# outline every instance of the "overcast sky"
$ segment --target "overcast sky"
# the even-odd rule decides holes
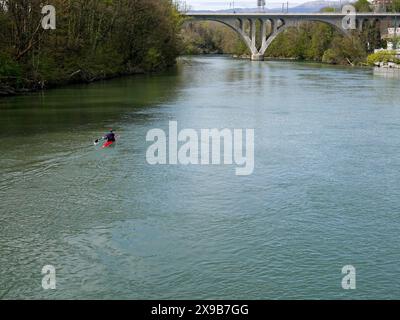
[[[229,9],[231,4],[233,0],[186,0],[186,4],[190,5],[192,10],[203,10],[205,9],[210,10]],[[235,7],[240,8],[253,8],[257,7],[257,0],[235,0]],[[267,6],[271,6],[281,5],[284,1],[286,4],[287,0],[266,0]],[[288,3],[301,3],[306,2],[309,0],[292,0]]]

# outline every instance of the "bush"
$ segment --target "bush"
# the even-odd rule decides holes
[[[7,87],[19,88],[23,87],[24,81],[21,76],[22,76],[22,69],[20,65],[16,62],[8,55],[4,53],[0,53],[0,93],[2,88]]]
[[[8,55],[4,53],[0,53],[0,77],[3,78],[12,78],[21,76],[21,68],[18,63],[17,63]]]
[[[144,58],[143,65],[143,67],[146,71],[157,70],[163,65],[163,58],[160,52],[155,48],[150,48],[147,52]]]
[[[332,64],[337,64],[338,62],[338,60],[335,51],[333,49],[330,49],[326,50],[322,58],[322,62]]]
[[[400,59],[396,58],[396,54],[394,51],[384,50],[373,54],[369,55],[367,59],[367,63],[372,66],[376,64],[377,63],[385,63],[392,62],[398,64],[400,64]]]

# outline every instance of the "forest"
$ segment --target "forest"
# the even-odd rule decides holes
[[[12,94],[18,92],[46,88],[62,84],[76,82],[89,82],[121,75],[162,70],[174,64],[181,49],[179,33],[182,19],[175,4],[170,0],[52,0],[51,4],[56,9],[56,29],[45,29],[42,24],[44,16],[42,12],[43,3],[39,0],[0,0],[0,7],[0,87],[0,94]]]

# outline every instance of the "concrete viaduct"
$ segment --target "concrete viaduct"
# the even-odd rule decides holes
[[[400,27],[400,13],[336,13],[309,13],[305,14],[301,13],[189,13],[185,14],[189,21],[214,21],[222,23],[235,31],[241,38],[250,50],[252,55],[251,59],[256,61],[263,60],[265,52],[275,38],[283,31],[289,27],[297,27],[301,22],[312,21],[322,22],[333,26],[342,33],[348,35],[353,30],[357,30],[362,31],[363,27],[368,23],[378,23],[381,30],[381,35],[385,33],[389,27]]]

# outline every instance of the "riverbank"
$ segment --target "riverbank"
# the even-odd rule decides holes
[[[149,74],[147,75],[156,74],[165,71],[174,67],[177,64],[175,63],[167,67],[162,69],[150,71],[146,71],[141,69],[137,69],[134,71],[115,74],[109,75],[100,74],[93,77],[88,77],[74,78],[66,79],[55,82],[44,84],[39,82],[32,86],[31,87],[15,88],[11,86],[3,85],[0,82],[0,98],[3,97],[21,95],[40,91],[53,89],[61,87],[70,85],[83,84],[88,84],[100,81],[112,80],[114,79],[137,75],[142,75]],[[82,74],[82,71],[76,71],[75,76]]]
[[[129,72],[124,72],[108,75],[103,74],[93,75],[88,75],[80,70],[76,72],[68,79],[61,80],[57,82],[45,83],[39,82],[30,87],[14,88],[15,87],[0,84],[0,98],[3,97],[21,95],[40,91],[53,89],[69,85],[84,84],[88,84],[100,81],[107,81],[115,79],[138,75],[156,75],[173,68],[177,63],[177,59],[175,63],[161,69],[151,71],[147,71],[138,68]],[[315,63],[323,65],[336,65],[338,64],[326,63],[318,61],[295,59],[297,58],[273,57],[265,57],[265,61],[288,61],[292,62]],[[230,59],[249,60],[251,59],[250,55],[243,55],[211,54],[206,54],[202,55],[187,55],[184,57],[202,57],[200,56],[210,57],[214,56],[229,57]],[[356,66],[359,67],[369,67],[365,65],[363,66]],[[349,63],[347,66],[351,66]],[[346,66],[345,64],[340,66]]]
[[[266,60],[286,61],[302,61],[300,60],[295,58],[279,57],[270,57],[266,56],[265,59]],[[233,53],[232,58],[237,59],[249,60],[251,59],[251,55],[247,54],[240,55],[234,54]]]
[[[265,61],[287,61],[298,62],[313,63],[324,64],[322,65],[340,66],[347,67],[345,66],[357,67],[362,68],[369,67],[367,63],[361,63],[356,65],[351,63],[351,61],[349,61],[345,64],[332,63],[324,61],[311,60],[305,59],[300,59],[292,57],[280,57],[266,56],[264,57]],[[242,55],[238,55],[234,54],[230,56],[235,59],[247,60],[251,60],[251,56],[247,54]]]

